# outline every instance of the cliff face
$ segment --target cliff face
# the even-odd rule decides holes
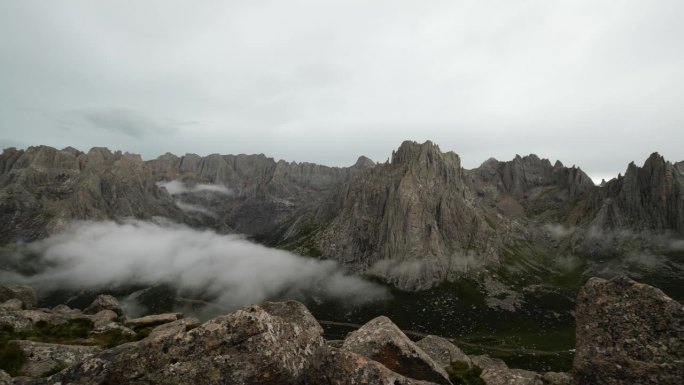
[[[20,240],[31,241],[62,230],[72,219],[98,220],[110,218],[119,219],[130,217],[145,219],[160,216],[182,221],[184,216],[166,193],[157,187],[150,169],[144,164],[139,155],[117,152],[113,153],[106,148],[93,148],[86,154],[70,148],[58,150],[43,145],[25,150],[7,149],[0,156],[0,232],[3,242]]]
[[[494,249],[498,243],[493,230],[485,220],[484,214],[474,203],[470,191],[465,187],[459,156],[451,152],[442,153],[437,146],[429,142],[422,144],[404,142],[392,156],[391,162],[355,174],[345,187],[341,210],[317,239],[324,254],[363,269],[372,269],[402,287],[411,288],[427,287],[446,278],[448,274],[469,268],[466,256],[471,255],[475,258],[470,264],[476,264],[495,257]]]
[[[590,226],[602,229],[631,229],[645,231],[672,231],[680,235],[684,235],[684,176],[678,166],[666,161],[657,153],[653,153],[646,161],[642,167],[638,167],[634,163],[630,163],[624,176],[619,177],[606,183],[604,187],[595,191],[589,198]]]
[[[263,155],[222,155],[214,154],[206,157],[190,154],[180,157],[171,154],[167,154],[154,160],[147,162],[157,180],[177,180],[192,186],[204,183],[214,184],[227,187],[231,193],[224,194],[218,199],[210,199],[212,194],[188,194],[180,199],[205,208],[215,215],[209,219],[209,224],[216,227],[227,226],[239,232],[257,236],[268,236],[278,228],[295,221],[298,214],[313,212],[319,207],[325,206],[332,194],[336,191],[347,181],[353,170],[374,167],[373,163],[366,158],[360,160],[354,166],[347,168],[330,167],[307,163],[276,161]]]

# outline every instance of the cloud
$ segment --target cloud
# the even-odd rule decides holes
[[[206,192],[224,195],[233,196],[235,192],[224,185],[216,184],[198,184],[191,187],[179,180],[171,180],[173,181],[157,182],[157,186],[165,188],[170,195],[194,194]]]
[[[134,138],[141,138],[150,134],[161,134],[166,135],[174,133],[178,128],[171,125],[162,123],[146,115],[139,111],[123,108],[108,108],[106,109],[92,109],[76,111],[71,113],[78,116],[86,123],[92,126],[114,132],[118,132]]]
[[[561,224],[556,224],[548,223],[543,226],[543,230],[549,234],[554,240],[559,240],[565,238],[574,233],[575,229],[574,227],[567,227]]]
[[[27,245],[26,255],[39,255],[44,268],[39,273],[29,276],[6,274],[1,280],[20,279],[45,291],[56,290],[104,289],[129,285],[146,285],[169,284],[189,296],[200,294],[211,299],[222,308],[230,309],[276,297],[296,297],[312,293],[330,299],[357,303],[383,298],[386,294],[384,288],[347,273],[334,262],[301,257],[285,251],[267,248],[250,242],[237,235],[220,235],[211,231],[197,231],[181,225],[163,225],[140,221],[118,223],[108,222],[77,222],[64,232],[34,243]]]

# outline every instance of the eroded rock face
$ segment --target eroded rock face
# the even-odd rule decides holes
[[[387,385],[391,384],[402,385],[426,385],[435,383],[408,378],[390,370],[382,364],[355,353],[341,349],[326,346],[316,351],[313,356],[306,376],[307,384],[316,385]]]
[[[0,286],[0,303],[10,300],[15,299],[20,300],[23,304],[24,307],[31,308],[37,306],[37,295],[35,290],[31,287],[26,285],[18,284],[9,284],[7,285]]]
[[[37,240],[65,229],[72,220],[86,220],[121,219],[129,217],[148,219],[158,215],[182,221],[185,215],[173,202],[170,197],[157,187],[150,170],[143,162],[139,155],[110,151],[105,148],[93,148],[87,154],[71,149],[59,150],[46,146],[35,146],[25,150],[7,149],[0,155],[0,240],[8,242]]]
[[[610,280],[595,278],[590,279],[578,294],[576,312],[577,323],[576,336],[576,351],[573,366],[574,383],[582,385],[652,384],[671,385],[680,384],[684,375],[684,305],[670,298],[657,288],[621,277]]]
[[[372,320],[357,330],[348,335],[342,347],[344,349],[359,354],[376,361],[396,372],[411,378],[443,384],[450,384],[448,375],[442,367],[433,361],[431,357],[413,342],[387,317],[381,316]]]
[[[430,335],[422,339],[415,343],[425,352],[439,365],[444,368],[454,361],[462,361],[471,366],[471,360],[464,352],[451,342],[439,336]]]

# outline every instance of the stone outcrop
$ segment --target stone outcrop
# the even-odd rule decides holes
[[[31,308],[37,306],[37,298],[36,291],[31,287],[26,285],[18,284],[9,284],[7,285],[0,286],[0,303],[11,300],[19,300],[24,308]]]
[[[376,361],[384,365],[388,368],[400,374],[413,378],[447,385],[451,384],[448,376],[444,369],[434,362],[430,356],[414,343],[387,317],[381,316],[370,321],[357,330],[349,334],[345,340],[342,349],[356,353]]]
[[[595,278],[590,279],[580,292],[577,301],[576,351],[573,366],[574,382],[579,385],[655,384],[666,385],[680,384],[684,375],[684,305],[670,298],[658,289],[623,277],[610,280]]]

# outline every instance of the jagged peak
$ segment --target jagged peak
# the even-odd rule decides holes
[[[403,142],[397,150],[392,152],[391,163],[404,163],[417,160],[424,154],[443,155],[438,145],[429,140],[421,144],[415,141],[410,141],[408,140]]]
[[[362,168],[368,168],[373,167],[375,166],[375,162],[374,162],[369,158],[363,155],[357,159],[357,160],[353,167]]]
[[[555,162],[553,167],[557,169],[564,168],[564,164],[559,160],[555,160],[557,161]]]

